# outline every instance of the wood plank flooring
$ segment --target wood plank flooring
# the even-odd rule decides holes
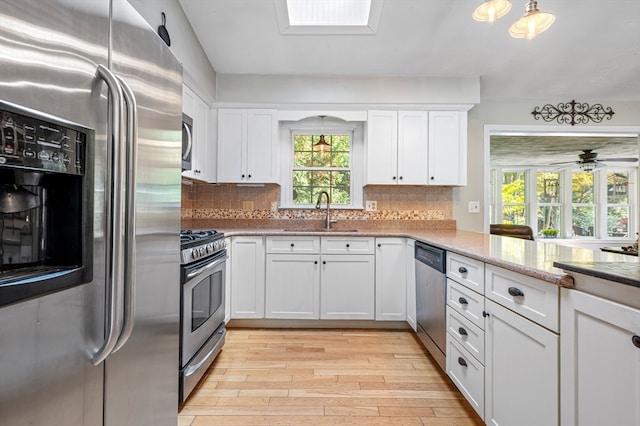
[[[224,348],[196,390],[181,408],[179,414],[179,426],[232,425],[444,425],[459,426],[482,425],[482,421],[428,354],[411,331],[298,329],[236,329],[229,330]]]

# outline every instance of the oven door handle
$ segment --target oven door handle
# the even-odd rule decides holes
[[[135,321],[136,255],[135,237],[136,233],[135,208],[136,196],[136,173],[138,124],[137,115],[137,105],[134,93],[123,79],[115,76],[122,89],[127,112],[126,147],[125,170],[125,183],[126,191],[124,224],[125,228],[124,239],[124,282],[123,307],[124,315],[122,329],[116,345],[111,353],[114,353],[124,346],[128,340],[133,330]]]
[[[92,363],[96,366],[103,362],[113,350],[119,338],[122,313],[121,308],[122,263],[121,259],[122,247],[122,177],[121,169],[122,159],[121,146],[125,137],[121,124],[124,122],[124,105],[122,88],[110,70],[102,65],[98,65],[97,74],[105,83],[109,92],[109,98],[111,130],[107,138],[108,150],[107,158],[109,163],[106,168],[105,201],[106,216],[105,227],[105,283],[106,287],[105,296],[105,328],[106,334],[103,344],[93,355]]]
[[[208,270],[217,266],[218,266],[224,262],[230,257],[228,255],[226,256],[206,265],[206,266],[197,269],[191,272],[186,275],[187,279],[191,279]]]

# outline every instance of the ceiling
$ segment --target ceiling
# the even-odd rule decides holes
[[[490,163],[492,167],[537,166],[547,166],[552,163],[578,161],[578,156],[584,149],[591,149],[598,154],[598,160],[609,158],[638,158],[638,137],[596,137],[574,136],[522,136],[490,135]],[[620,164],[626,166],[638,166],[637,162],[616,163],[610,162],[604,162],[609,166]],[[555,167],[562,168],[562,164]]]
[[[517,101],[547,99],[552,103],[574,99],[585,102],[623,101],[640,102],[640,0],[538,0],[539,10],[553,12],[557,19],[550,29],[530,41],[510,37],[507,28],[524,14],[525,0],[514,0],[510,13],[493,24],[475,22],[470,15],[481,0],[384,0],[376,35],[281,35],[274,0],[179,0],[214,69],[219,74],[392,76],[431,77],[480,77],[482,101]]]

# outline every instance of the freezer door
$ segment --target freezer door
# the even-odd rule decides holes
[[[178,371],[180,292],[179,275],[179,246],[181,177],[182,67],[154,31],[125,0],[114,0],[112,28],[112,72],[130,87],[137,101],[138,125],[136,177],[136,214],[135,253],[136,259],[135,320],[132,334],[124,346],[106,359],[105,400],[105,425],[110,426],[148,424],[153,425],[175,425],[177,421],[178,399]]]
[[[93,282],[49,295],[0,308],[0,423],[10,425],[42,425],[46,424],[73,425],[101,425],[103,417],[103,366],[94,367],[92,363],[93,352],[101,345],[104,337],[104,249],[102,243],[102,222],[95,219],[94,230],[96,237]],[[108,28],[108,0],[48,0],[44,1],[2,0],[0,4],[0,99],[48,113],[95,129],[95,144],[103,146],[105,141],[107,109],[106,88],[95,76],[97,64],[107,64]],[[102,189],[97,186],[94,201],[97,211],[103,211]],[[95,165],[96,176],[104,170],[99,160]]]

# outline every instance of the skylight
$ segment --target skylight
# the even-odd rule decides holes
[[[281,34],[288,35],[304,34],[325,35],[365,34],[371,35],[376,33],[381,14],[383,0],[273,0],[275,5],[279,25]]]
[[[366,26],[369,20],[369,16],[371,9],[371,0],[286,0],[287,6],[289,22],[290,26]]]

